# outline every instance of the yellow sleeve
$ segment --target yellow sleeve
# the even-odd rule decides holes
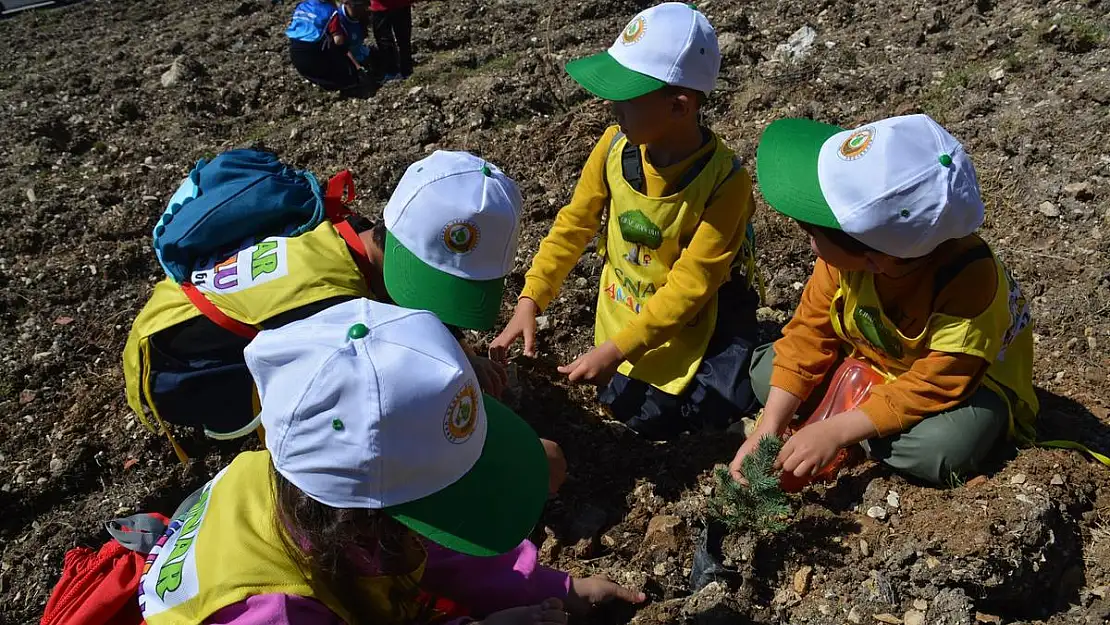
[[[746,170],[742,169],[724,183],[708,206],[689,244],[672,267],[667,277],[667,283],[649,298],[636,319],[612,339],[627,361],[634,363],[646,352],[663,344],[673,336],[700,311],[725,280],[746,235],[747,224],[754,211],[751,179]]]
[[[600,227],[602,215],[609,199],[609,192],[605,177],[606,164],[609,148],[618,130],[618,126],[612,126],[606,130],[588,158],[578,182],[571,202],[559,211],[549,232],[542,242],[525,277],[525,285],[519,297],[535,300],[540,310],[545,309],[557,294],[565,278],[578,261],[590,240],[596,235]]]

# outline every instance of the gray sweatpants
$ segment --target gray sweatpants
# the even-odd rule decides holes
[[[935,484],[948,485],[962,477],[976,472],[983,460],[1008,429],[1009,415],[1005,401],[985,386],[981,386],[972,396],[953,409],[928,417],[905,432],[884,438],[873,438],[862,443],[869,456],[884,463],[901,472]],[[772,343],[755,349],[750,372],[754,394],[761,404],[765,404],[769,393],[774,352]],[[827,391],[830,374],[799,409],[798,415],[807,417],[815,410]]]

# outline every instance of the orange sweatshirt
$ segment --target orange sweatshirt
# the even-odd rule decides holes
[[[906,275],[895,278],[879,274],[875,276],[875,286],[885,314],[907,336],[919,336],[933,312],[941,312],[958,317],[973,318],[985,311],[992,301],[997,287],[997,274],[993,259],[988,257],[973,261],[953,276],[939,276],[939,280],[949,280],[934,297],[934,287],[938,279],[938,271],[971,247],[985,244],[976,234],[944,243],[915,270]],[[891,383],[874,388],[861,408],[870,418],[879,436],[888,436],[908,429],[928,416],[953,408],[975,392],[990,363],[975,356],[932,351]],[[783,330],[783,337],[776,342],[771,384],[805,400],[843,353],[852,351],[834,332],[829,313],[832,300],[839,286],[839,271],[819,258],[794,316]]]
[[[634,363],[646,352],[666,342],[706,304],[726,277],[746,234],[747,224],[754,209],[751,180],[746,170],[742,170],[721,186],[714,199],[705,209],[702,219],[689,244],[668,274],[667,283],[648,300],[635,321],[612,339],[628,361]],[[520,297],[532,298],[541,310],[547,307],[592,238],[597,234],[609,196],[605,175],[608,150],[618,130],[618,126],[610,126],[598,141],[586,163],[570,203],[560,210],[549,233],[542,242],[529,271]],[[715,145],[714,139],[683,161],[667,167],[656,167],[651,164],[645,148],[641,147],[647,196],[660,197],[677,183],[684,172]]]

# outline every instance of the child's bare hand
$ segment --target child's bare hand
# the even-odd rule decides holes
[[[336,34],[332,36],[332,40],[335,45],[340,46],[344,45],[346,42],[346,38],[341,34]]]
[[[567,615],[563,608],[562,602],[555,598],[550,598],[538,605],[525,606],[503,610],[495,613],[480,621],[480,625],[563,625],[567,623]]]
[[[634,604],[641,603],[647,599],[644,593],[631,590],[613,582],[603,576],[594,576],[587,578],[572,578],[571,583],[571,588],[566,600],[568,609],[577,614],[582,614],[588,611],[592,606],[614,600],[619,600]]]
[[[508,385],[508,374],[504,366],[488,358],[469,353],[468,357],[477,378],[482,391],[496,398],[500,399]]]
[[[535,351],[536,317],[539,310],[535,301],[526,297],[520,299],[517,304],[513,316],[507,325],[502,331],[490,344],[489,350],[490,358],[501,363],[507,362],[509,348],[520,338],[524,338],[524,355],[531,358],[535,357]]]
[[[608,383],[617,370],[625,355],[616,346],[612,341],[607,341],[601,345],[580,356],[571,363],[558,368],[559,372],[567,376],[569,381],[573,383],[592,383],[600,385]]]
[[[841,447],[840,436],[833,422],[822,421],[802,427],[786,441],[775,462],[775,468],[792,473],[797,477],[803,477],[813,475],[823,467],[832,462]]]
[[[730,474],[734,480],[742,484],[747,484],[742,474],[742,462],[747,455],[755,450],[758,445],[759,440],[763,435],[756,431],[746,438],[729,465],[729,470]]]

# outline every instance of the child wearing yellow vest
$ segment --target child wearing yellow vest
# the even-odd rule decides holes
[[[499,402],[482,394],[468,359],[446,328],[431,314],[357,298],[277,329],[261,332],[246,349],[246,360],[261,396],[267,451],[243,453],[182,506],[150,554],[140,584],[139,603],[148,625],[206,625],[265,622],[275,625],[397,624],[438,620],[445,599],[488,625],[533,625],[566,623],[564,608],[578,611],[611,599],[640,602],[644,596],[601,578],[576,578],[538,565],[536,548],[526,540],[542,510],[547,494],[548,469],[541,443],[529,426]]]
[[[374,224],[360,217],[348,217],[346,228],[327,222],[299,236],[270,238],[194,275],[193,282],[221,312],[238,323],[273,329],[346,300],[365,297],[431,311],[451,327],[491,330],[499,313],[504,284],[518,245],[521,198],[516,183],[495,166],[469,153],[439,151],[409,167],[392,195],[382,222]],[[177,284],[167,278],[156,285],[153,296],[135,320],[124,354],[128,402],[139,417],[187,424],[199,419],[210,437],[231,438],[251,433],[259,424],[250,379],[242,362],[242,350],[248,339],[233,335],[202,314]],[[469,356],[485,392],[499,397],[508,380],[503,367],[470,351],[459,330],[453,330]],[[563,481],[565,462],[557,444],[545,441],[552,463],[552,491]]]
[[[581,175],[573,199],[559,213],[533,261],[511,322],[491,344],[491,357],[504,360],[509,346],[523,336],[525,355],[534,355],[535,316],[549,305],[590,240],[600,231],[598,250],[605,260],[598,291],[594,349],[559,369],[571,382],[601,384],[600,400],[612,415],[646,437],[663,439],[707,423],[723,423],[747,409],[751,399],[746,370],[754,340],[756,297],[744,279],[730,280],[740,249],[752,261],[748,224],[754,210],[750,178],[733,152],[710,130],[699,124],[699,108],[717,80],[720,58],[715,32],[705,16],[689,5],[670,1],[636,15],[608,51],[572,62],[565,69],[579,84],[598,97],[611,101],[619,126],[610,127],[596,144]]]
[[[904,473],[940,485],[978,470],[983,459],[1005,434],[1021,442],[1031,441],[1038,403],[1032,384],[1033,341],[1029,304],[1011,274],[976,233],[985,212],[972,162],[960,143],[927,115],[888,118],[851,130],[803,119],[787,119],[772,123],[762,136],[757,155],[758,182],[769,205],[802,226],[818,259],[793,318],[784,329],[782,339],[757,351],[752,366],[752,384],[765,409],[756,431],[741,447],[730,467],[738,479],[742,458],[767,434],[781,435],[795,415],[808,416],[823,398],[830,375],[846,355],[864,361],[886,378],[859,407],[798,430],[785,444],[776,463],[799,477],[814,473],[832,459],[839,449],[861,442],[869,455]]]

